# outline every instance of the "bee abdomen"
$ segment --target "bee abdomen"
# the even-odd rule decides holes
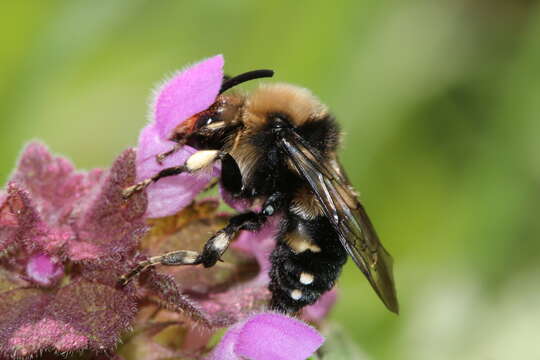
[[[302,220],[298,218],[286,220],[288,224],[287,229],[278,239],[278,243],[271,256],[272,268],[270,274],[271,280],[270,289],[272,293],[271,308],[284,313],[295,313],[305,306],[315,303],[322,294],[333,287],[347,258],[346,252],[339,242],[337,235],[326,218],[321,217],[311,221]]]

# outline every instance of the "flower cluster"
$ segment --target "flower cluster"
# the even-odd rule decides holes
[[[119,359],[203,358],[211,360],[226,359],[307,359],[323,344],[323,338],[317,330],[300,320],[267,311],[269,254],[274,245],[274,235],[278,220],[270,221],[257,233],[242,233],[217,265],[209,269],[198,266],[172,267],[147,270],[136,280],[123,287],[118,285],[118,278],[147,257],[179,249],[200,251],[209,235],[225,225],[230,215],[218,211],[219,201],[215,199],[194,200],[216,174],[216,170],[198,176],[182,175],[165,179],[126,199],[122,197],[122,190],[166,167],[183,163],[194,150],[186,146],[174,152],[161,163],[155,157],[173,148],[175,143],[169,140],[171,132],[186,119],[207,108],[215,101],[223,76],[223,57],[215,56],[178,73],[162,84],[156,92],[151,121],[141,132],[137,148],[127,150],[118,157],[110,169],[79,172],[65,159],[53,156],[43,144],[30,143],[21,155],[18,166],[4,190],[0,191],[0,358],[49,357],[74,353],[83,358],[112,357]],[[301,314],[302,319],[319,326],[336,299],[335,291],[331,291]],[[220,328],[229,328],[217,346],[212,346]]]

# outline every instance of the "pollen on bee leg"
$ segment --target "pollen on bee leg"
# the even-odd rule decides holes
[[[300,279],[299,280],[301,284],[305,285],[309,285],[313,283],[314,279],[314,275],[310,273],[304,272],[303,271],[300,275]]]
[[[303,295],[301,290],[297,289],[295,289],[291,291],[290,295],[293,300],[300,300],[302,296]]]
[[[221,151],[217,150],[201,150],[196,152],[189,157],[186,162],[186,168],[191,172],[197,171],[211,165],[218,157]]]

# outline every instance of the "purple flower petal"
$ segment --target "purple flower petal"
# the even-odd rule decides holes
[[[218,55],[202,61],[192,66],[178,72],[171,78],[165,81],[157,90],[153,108],[153,116],[159,134],[162,139],[168,139],[172,132],[181,122],[198,113],[208,108],[215,100],[220,89],[223,77],[223,68],[224,60],[222,55]]]
[[[337,290],[334,286],[334,288],[327,292],[322,295],[313,305],[307,306],[302,309],[302,318],[308,321],[319,322],[323,320],[331,309],[335,303],[337,299]]]
[[[223,78],[223,55],[218,55],[198,63],[178,73],[164,83],[156,92],[153,110],[153,122],[145,127],[140,133],[137,157],[137,177],[139,181],[154,175],[164,168],[182,165],[195,150],[187,145],[168,157],[160,165],[156,160],[156,156],[172,149],[176,144],[168,139],[175,128],[184,121],[211,106],[217,97]],[[196,175],[184,174],[163,179],[147,188],[149,203],[146,216],[150,218],[164,217],[175,214],[190,203],[199,192],[203,190],[212,177],[211,171]]]
[[[187,174],[183,174],[162,179],[147,188],[148,206],[146,216],[150,218],[157,218],[172,215],[176,213],[189,204],[195,197],[199,193],[204,189],[212,177],[211,170],[194,175]],[[137,180],[141,181],[156,174],[162,169],[183,164],[187,159],[195,150],[189,146],[185,146],[173,154],[164,159],[161,165],[157,162],[155,156],[171,149],[175,143],[168,140],[162,140],[159,136],[157,128],[151,124],[142,130],[139,141],[139,145],[137,155]]]
[[[41,253],[32,256],[29,260],[26,266],[26,272],[29,278],[40,285],[45,286],[54,285],[63,274],[64,267],[59,261],[59,260],[46,254]]]
[[[260,313],[249,318],[244,322],[236,325],[229,330],[207,360],[237,360],[247,358],[257,360],[304,360],[313,354],[323,343],[324,339],[315,329],[300,321],[282,314],[270,313]]]

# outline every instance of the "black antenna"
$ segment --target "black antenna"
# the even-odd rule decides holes
[[[222,84],[219,94],[220,94],[241,83],[259,78],[272,77],[274,73],[273,70],[261,69],[263,70],[256,70],[247,72],[228,79]]]

